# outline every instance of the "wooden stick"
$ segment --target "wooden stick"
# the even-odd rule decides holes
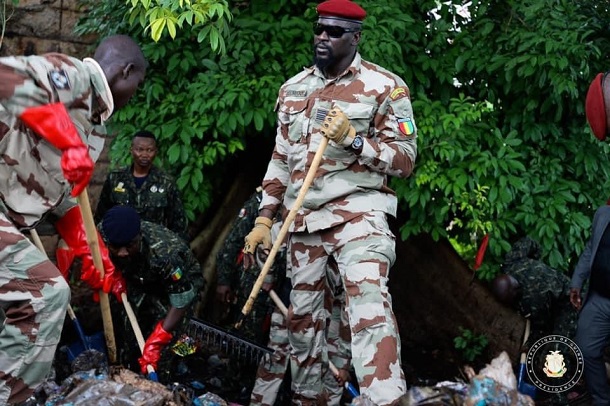
[[[134,311],[127,297],[126,293],[122,292],[121,295],[122,301],[126,311],[133,330],[135,334],[141,353],[144,351],[145,341],[138,322]],[[154,377],[153,380],[157,380],[155,370],[151,365],[147,365],[147,369],[149,376]]]
[[[95,268],[99,271],[102,278],[104,277],[104,268],[98,238],[98,234],[95,225],[87,191],[85,188],[82,193],[78,196],[78,203],[80,207],[86,234],[87,240],[92,256]],[[108,295],[101,289],[99,292],[100,306],[103,321],[106,344],[110,363],[112,364],[116,362],[116,344]]]
[[[281,246],[289,228],[302,204],[306,194],[315,176],[324,152],[328,143],[328,138],[322,137],[304,181],[294,204],[287,216],[283,224],[259,275],[255,282],[248,298],[242,309],[240,317],[234,328],[239,328],[243,322],[244,318],[249,314],[261,288],[265,277],[270,269]]]

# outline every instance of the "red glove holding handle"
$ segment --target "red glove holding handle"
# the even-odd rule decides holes
[[[59,234],[69,247],[70,254],[66,256],[76,256],[81,258],[82,262],[81,279],[85,282],[95,291],[102,289],[105,293],[113,293],[119,302],[122,302],[121,294],[126,292],[126,286],[125,281],[120,272],[116,270],[110,259],[108,250],[98,232],[98,240],[104,268],[104,278],[102,279],[99,271],[95,268],[91,252],[87,241],[85,229],[80,208],[79,206],[74,206],[61,218],[54,224]],[[69,263],[57,261],[60,266],[60,271],[65,275],[68,271],[63,267],[71,265]]]
[[[147,374],[147,366],[151,365],[156,371],[158,362],[161,356],[161,352],[165,346],[169,344],[173,336],[172,333],[166,331],[163,327],[163,319],[157,323],[154,330],[146,341],[142,352],[142,356],[138,359],[141,369],[141,373],[145,375]]]
[[[83,142],[74,125],[63,103],[56,103],[35,107],[28,108],[20,115],[20,119],[31,129],[58,149],[62,151],[61,166],[66,180],[73,184],[72,196],[77,196],[86,188],[93,173],[94,164],[89,155],[88,148]]]

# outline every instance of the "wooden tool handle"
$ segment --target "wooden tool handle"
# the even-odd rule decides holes
[[[95,268],[99,271],[102,279],[104,275],[104,268],[101,253],[99,246],[98,235],[95,225],[88,195],[86,188],[78,197],[78,203],[80,207],[86,234],[87,242],[91,252],[93,261]],[[105,337],[109,360],[111,364],[116,362],[116,344],[108,295],[100,289],[99,294],[104,330]]]
[[[138,322],[132,307],[127,297],[126,293],[122,292],[121,295],[122,301],[132,328],[136,337],[137,342],[139,347],[142,354],[144,350],[145,341]],[[157,375],[154,369],[151,365],[147,365],[147,370],[149,377]]]
[[[281,246],[290,226],[294,220],[298,211],[301,207],[306,194],[314,179],[324,152],[328,143],[328,139],[323,136],[307,173],[298,195],[294,204],[287,216],[283,224],[259,275],[253,286],[250,294],[241,312],[241,316],[234,328],[240,328],[244,318],[249,314],[261,288],[265,277],[270,269]]]

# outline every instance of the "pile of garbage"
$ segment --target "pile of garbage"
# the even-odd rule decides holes
[[[217,354],[206,354],[207,360],[185,357],[175,365],[178,373],[183,379],[168,385],[155,382],[122,367],[108,367],[105,355],[95,350],[87,350],[74,359],[71,365],[73,372],[59,384],[49,378],[37,391],[34,399],[27,403],[29,406],[40,405],[50,406],[92,404],[100,406],[121,404],[139,406],[239,406],[248,404],[249,387],[241,381],[243,396],[240,402],[225,399],[223,393],[236,397],[237,390],[229,387],[238,381],[243,380],[245,376],[235,376],[233,382],[227,380],[226,372],[232,369],[229,359],[224,359]],[[466,368],[467,382],[442,381],[433,386],[412,386],[401,402],[401,406],[434,404],[468,406],[491,404],[502,406],[535,406],[532,398],[518,391],[516,378],[509,358],[506,353],[502,353],[478,373]],[[376,406],[365,396],[357,396],[351,400],[347,400],[346,405],[361,406]],[[199,381],[190,369],[194,365],[204,365],[211,373],[206,377],[199,376]],[[283,404],[289,404],[289,399],[284,399]]]
[[[34,397],[27,402],[25,406],[95,405],[212,406],[237,406],[248,405],[258,363],[256,359],[231,354],[230,347],[222,340],[208,340],[200,343],[202,334],[194,334],[178,341],[173,347],[173,356],[163,370],[168,371],[170,379],[164,380],[165,384],[158,383],[120,366],[108,366],[106,354],[93,349],[88,349],[68,361],[56,356],[55,375],[50,377],[37,391]],[[535,406],[534,400],[529,395],[537,397],[536,404],[546,404],[541,399],[546,395],[531,385],[524,385],[515,375],[511,361],[506,352],[502,353],[477,373],[470,367],[463,368],[464,376],[453,381],[422,381],[422,386],[412,386],[398,405],[438,405],[473,406],[486,405],[509,406]],[[342,406],[377,406],[365,396],[345,395]],[[277,406],[290,405],[290,382],[285,382],[283,390],[278,396]],[[569,404],[575,405],[584,403],[570,399]]]

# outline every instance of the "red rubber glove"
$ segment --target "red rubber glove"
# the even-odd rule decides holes
[[[78,133],[63,103],[55,103],[36,107],[27,108],[19,117],[27,126],[62,152],[61,165],[66,180],[73,184],[72,196],[77,196],[86,188],[93,173],[94,164],[89,155],[88,149]]]
[[[172,333],[165,331],[163,327],[163,319],[157,323],[154,330],[146,341],[142,353],[144,354],[138,359],[141,369],[141,373],[145,375],[147,374],[147,366],[150,365],[156,370],[157,368],[157,364],[160,358],[162,349],[169,344],[173,336]]]
[[[56,255],[57,268],[58,268],[65,279],[69,282],[69,273],[70,267],[75,257],[73,251],[68,247],[62,239],[59,243],[64,242],[64,244],[60,244],[55,253]]]
[[[80,257],[82,261],[81,278],[87,284],[95,291],[102,289],[106,293],[113,291],[113,286],[116,281],[120,281],[124,291],[125,284],[122,276],[119,272],[115,272],[115,268],[110,259],[108,250],[98,232],[98,240],[104,268],[104,278],[102,279],[99,271],[95,268],[90,250],[87,242],[85,229],[79,205],[75,206],[56,222],[55,226],[59,234],[66,243],[74,256]]]

